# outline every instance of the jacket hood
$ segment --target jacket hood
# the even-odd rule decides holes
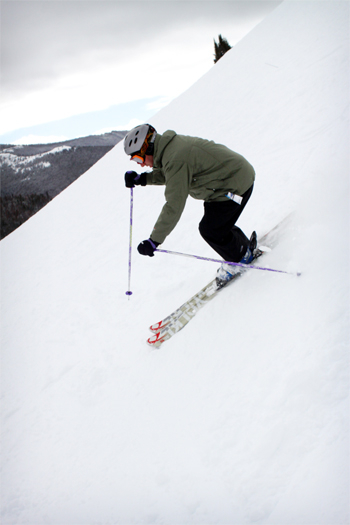
[[[154,168],[162,168],[162,160],[163,154],[165,149],[168,145],[174,138],[176,136],[176,132],[172,130],[168,130],[162,134],[157,134],[154,145]]]

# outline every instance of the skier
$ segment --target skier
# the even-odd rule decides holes
[[[150,124],[144,124],[134,128],[124,137],[124,152],[143,167],[150,167],[152,171],[139,174],[134,171],[126,171],[125,176],[125,186],[132,189],[135,185],[165,185],[165,204],[149,238],[138,245],[138,252],[143,255],[154,256],[154,252],[175,227],[183,212],[188,195],[196,199],[204,200],[204,215],[199,225],[199,231],[204,239],[224,260],[249,264],[253,259],[253,253],[257,244],[255,231],[249,240],[240,228],[235,225],[252,193],[255,176],[254,169],[244,157],[224,146],[204,139],[176,134],[172,129],[160,135]],[[240,267],[223,263],[218,271],[217,278],[222,281],[229,281]]]

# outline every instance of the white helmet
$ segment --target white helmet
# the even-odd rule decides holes
[[[126,154],[131,156],[132,160],[135,160],[140,163],[144,162],[146,154],[152,155],[154,148],[154,141],[157,133],[155,129],[151,125],[147,124],[143,124],[136,127],[129,131],[125,137],[124,142],[124,150]]]

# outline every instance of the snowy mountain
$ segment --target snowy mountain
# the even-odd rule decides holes
[[[212,278],[218,265],[159,253],[153,258],[139,257],[134,246],[148,237],[164,201],[162,187],[135,188],[131,289],[134,295],[127,297],[130,192],[124,187],[123,174],[131,165],[119,144],[35,216],[2,241],[2,524],[48,525],[137,524],[195,524],[344,525],[349,523],[349,405],[348,401],[349,299],[349,2],[335,1],[284,2],[194,85],[151,120],[160,133],[168,129],[221,142],[244,155],[254,165],[257,175],[254,193],[238,224],[249,234],[253,228],[261,235],[290,213],[292,218],[275,249],[261,259],[266,267],[302,272],[302,277],[252,270],[217,296],[186,327],[156,352],[146,345],[147,327],[172,311]],[[180,223],[162,246],[167,249],[214,257],[214,253],[201,238],[196,227],[202,215],[202,203],[189,199]]]
[[[48,144],[20,145],[0,145],[1,195],[38,192],[49,192],[53,198],[58,194],[96,162],[125,136],[125,131],[114,131],[109,133],[94,135],[56,143]],[[69,154],[66,161],[67,152]]]
[[[108,133],[49,144],[21,145],[0,145],[1,197],[1,238],[11,233],[90,168],[125,136],[125,131],[115,131]]]

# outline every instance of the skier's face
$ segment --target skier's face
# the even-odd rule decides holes
[[[143,167],[149,167],[153,168],[153,156],[151,155],[145,155],[145,158],[144,162],[140,165]]]

